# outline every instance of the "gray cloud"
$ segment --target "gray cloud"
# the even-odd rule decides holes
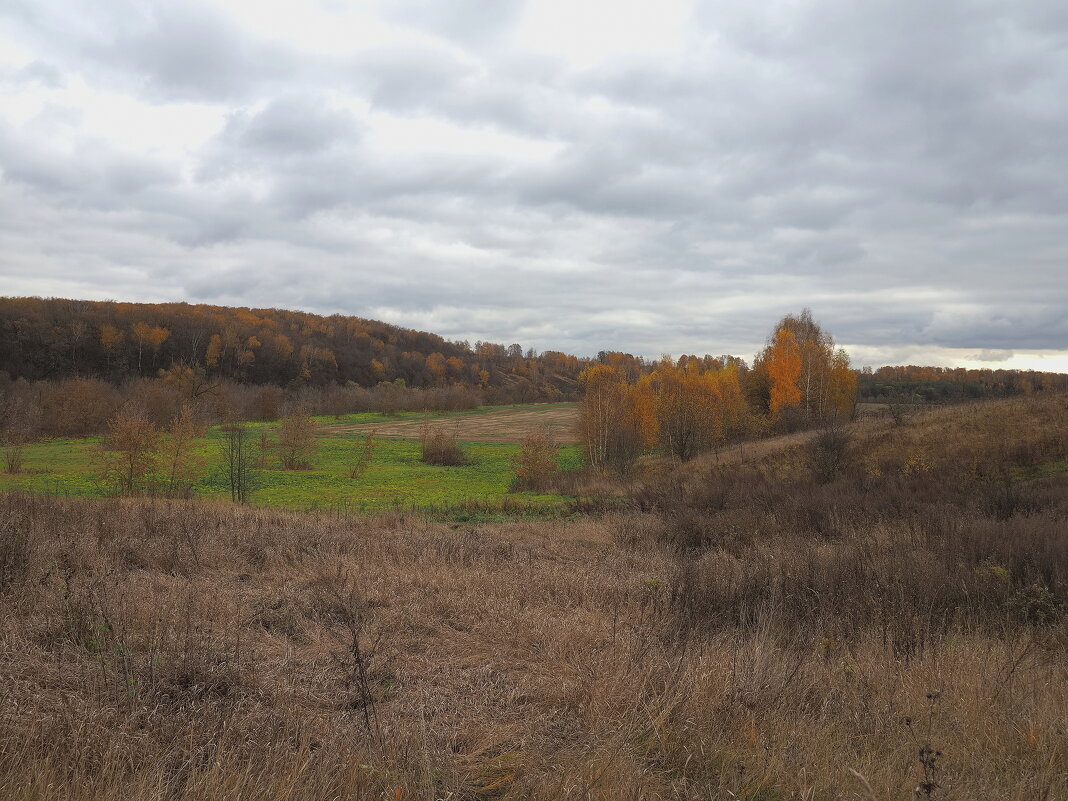
[[[219,131],[177,158],[82,133],[80,112],[53,105],[34,119],[35,131],[0,119],[0,164],[8,213],[0,219],[8,276],[45,294],[84,294],[86,264],[111,295],[144,293],[129,275],[165,276],[157,295],[385,315],[453,337],[516,340],[586,353],[616,347],[646,353],[754,348],[777,316],[808,304],[842,342],[884,350],[917,346],[967,349],[976,360],[1004,361],[1016,351],[1068,349],[1068,183],[1068,111],[1068,16],[1060,3],[1027,2],[1005,6],[826,0],[755,8],[745,3],[695,7],[684,47],[666,54],[621,56],[584,69],[509,45],[523,14],[521,3],[388,3],[397,40],[341,55],[308,52],[243,28],[237,17],[196,5],[67,6],[57,0],[11,14],[4,28],[32,46],[35,61],[0,76],[10,86],[62,87],[69,75],[148,104],[199,103],[222,111]],[[447,123],[453,136],[492,144],[466,149],[435,140],[437,128],[395,150],[389,133],[420,119]],[[42,244],[56,225],[66,232],[64,245]]]
[[[296,64],[292,55],[286,48],[247,37],[231,21],[202,5],[159,3],[151,6],[142,25],[119,34],[109,41],[89,47],[86,51],[103,64],[116,71],[143,80],[145,89],[161,99],[221,101],[246,98],[265,85],[277,84],[294,71]]]

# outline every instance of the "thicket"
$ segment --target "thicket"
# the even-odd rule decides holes
[[[693,625],[719,625],[770,604],[789,627],[806,626],[838,636],[876,623],[887,638],[913,638],[894,646],[912,652],[936,634],[982,626],[998,632],[1024,621],[1055,623],[1068,602],[1068,511],[1064,470],[1068,469],[1068,397],[1055,395],[1040,401],[1019,400],[952,409],[894,426],[886,422],[851,434],[834,429],[816,433],[808,441],[751,464],[727,466],[705,465],[690,471],[671,472],[640,483],[630,494],[637,509],[650,516],[650,536],[694,557],[687,560],[673,591],[673,602]],[[788,547],[791,559],[780,558]]]
[[[949,368],[906,365],[862,370],[858,377],[858,396],[860,400],[870,402],[952,403],[982,399],[1008,397],[1055,391],[1068,391],[1068,375],[1030,370]]]
[[[522,491],[547,492],[560,471],[558,461],[559,449],[550,429],[546,427],[527,434],[521,441],[519,451],[511,460],[513,476],[509,489],[514,492]]]
[[[208,381],[203,375],[182,368],[157,378],[134,380],[117,386],[97,379],[28,382],[24,380],[4,381],[0,375],[0,443],[10,449],[40,437],[76,437],[104,433],[112,419],[129,409],[159,427],[165,426],[187,406],[200,424],[213,424],[236,420],[251,421],[274,421],[300,410],[316,415],[340,415],[364,412],[394,413],[404,411],[452,411],[476,408],[483,402],[479,391],[460,387],[414,389],[397,384],[382,384],[369,389],[351,386],[303,387],[287,390],[272,386],[256,386]]]

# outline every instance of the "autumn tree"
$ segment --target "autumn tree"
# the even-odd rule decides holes
[[[210,337],[205,354],[205,363],[210,368],[215,368],[219,367],[224,351],[222,337],[218,334],[214,334]]]
[[[810,310],[806,309],[799,315],[786,315],[777,325],[772,339],[759,358],[754,370],[766,370],[769,382],[769,412],[781,420],[791,410],[809,420],[825,422],[850,419],[853,413],[857,386],[857,376],[850,366],[847,354],[841,349],[835,349],[833,337],[814,320]]]
[[[798,384],[801,373],[802,360],[799,346],[793,332],[781,326],[776,332],[768,357],[765,361],[771,381],[770,394],[770,413],[777,418],[785,409],[798,406],[801,402],[802,394]]]
[[[202,367],[198,366],[190,366],[180,362],[176,362],[166,370],[162,369],[158,371],[158,376],[162,383],[175,387],[183,398],[190,402],[196,403],[205,395],[210,395],[218,389],[218,382],[209,381]]]
[[[627,471],[645,448],[638,407],[636,388],[627,384],[624,373],[620,369],[604,365],[594,365],[579,375],[585,390],[579,408],[578,430],[587,464],[599,469],[613,468],[622,473]]]
[[[170,336],[170,331],[165,328],[152,326],[144,322],[137,322],[132,329],[133,335],[137,342],[138,352],[138,373],[142,373],[142,355],[143,349],[146,345],[157,353],[162,343]]]
[[[528,491],[543,492],[547,490],[550,481],[558,472],[558,448],[551,431],[547,426],[528,433],[522,440],[519,451],[511,460],[513,475],[510,487],[511,491]]]
[[[102,326],[100,334],[100,343],[106,355],[107,367],[110,368],[112,359],[121,347],[125,340],[125,334],[113,325],[106,324]]]
[[[41,417],[40,409],[27,392],[10,392],[0,406],[0,444],[3,448],[6,473],[13,474],[21,472],[24,460],[25,445],[32,440],[39,429]]]
[[[685,461],[704,451],[714,449],[724,442],[746,434],[750,428],[750,416],[739,381],[739,367],[736,363],[724,368],[722,360],[681,357],[675,364],[666,356],[653,372],[638,381],[640,415],[647,444],[657,447],[677,461]]]
[[[657,369],[642,382],[647,385],[651,394],[652,430],[663,451],[677,461],[686,461],[701,451],[710,447],[715,435],[716,420],[712,385],[698,369],[681,369],[671,362],[670,358],[665,358]],[[645,431],[651,431],[648,422]]]
[[[99,454],[101,464],[100,475],[103,482],[113,487],[121,494],[131,494],[143,488],[146,480],[157,468],[160,440],[159,430],[138,411],[127,408],[120,412],[110,423]]]
[[[845,421],[853,419],[856,409],[858,377],[856,371],[851,368],[848,355],[844,349],[839,348],[834,354],[831,361],[827,395],[827,409],[829,418],[838,421]]]

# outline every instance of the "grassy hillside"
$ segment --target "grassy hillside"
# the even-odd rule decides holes
[[[631,510],[599,517],[490,524],[443,524],[397,511],[374,517],[303,514],[225,503],[0,494],[0,797],[17,801],[49,799],[462,799],[979,799],[1025,801],[1068,797],[1068,625],[1068,400],[1062,396],[933,412],[896,427],[888,422],[861,426],[844,439],[792,440],[727,464],[708,460],[628,484]]]

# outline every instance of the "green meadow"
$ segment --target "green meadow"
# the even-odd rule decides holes
[[[252,503],[298,510],[373,512],[391,509],[413,509],[452,519],[559,515],[567,509],[565,496],[508,492],[512,475],[511,458],[519,452],[518,442],[459,441],[469,459],[468,465],[453,467],[431,466],[420,461],[419,439],[379,435],[371,464],[360,478],[349,478],[350,465],[363,440],[363,431],[344,430],[347,426],[390,425],[408,421],[416,424],[424,418],[421,413],[402,413],[391,416],[369,413],[315,418],[319,426],[311,470],[282,470],[272,450],[263,451],[262,466],[254,470]],[[15,476],[0,472],[0,489],[38,492],[66,496],[101,497],[111,494],[111,489],[100,482],[98,460],[102,437],[49,440],[26,446],[23,471]],[[230,493],[221,453],[222,433],[214,426],[196,444],[206,466],[193,488],[195,497],[229,501]],[[273,438],[278,422],[246,423],[254,455],[261,455],[258,443],[264,430]],[[560,445],[559,464],[564,470],[581,464],[581,451],[577,445]],[[431,415],[432,424],[447,424],[450,419],[506,409],[524,410],[518,406]],[[412,425],[411,436],[417,437],[420,426]]]

